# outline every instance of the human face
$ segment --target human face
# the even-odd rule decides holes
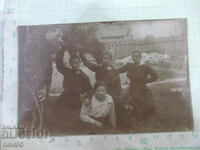
[[[103,58],[102,62],[105,67],[106,65],[106,67],[110,65],[112,61],[111,57],[107,55],[104,55]]]
[[[135,53],[132,54],[132,58],[135,64],[140,64],[140,58],[141,60],[140,54],[135,52]]]
[[[80,70],[80,66],[81,64],[79,59],[76,58],[72,60],[71,61],[70,63],[73,70],[78,71]]]
[[[98,100],[103,101],[105,99],[106,91],[106,87],[104,86],[98,86],[96,90],[95,89],[95,94]]]

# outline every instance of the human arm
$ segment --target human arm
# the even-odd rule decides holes
[[[147,77],[149,78],[146,79],[146,83],[148,83],[156,81],[158,78],[158,76],[155,70],[149,66],[146,66],[148,75],[151,75]]]
[[[114,128],[116,125],[116,116],[115,112],[114,103],[109,104],[111,105],[110,110],[109,116],[109,120]]]
[[[63,49],[62,49],[57,53],[56,60],[56,67],[59,72],[63,74],[64,74],[66,67],[64,66],[63,59],[65,50]]]
[[[90,79],[81,69],[81,74],[83,78],[82,86],[80,90],[81,93],[86,93],[86,95],[91,96],[93,93],[94,92],[90,81]]]
[[[127,65],[124,65],[117,69],[118,74],[119,73],[123,73],[128,71],[130,64],[125,64]]]
[[[83,105],[82,106],[80,115],[80,119],[84,122],[90,123],[96,125],[96,126],[101,128],[102,126],[103,128],[103,124],[100,122],[95,120],[89,116],[87,110],[86,111],[87,107]]]
[[[98,69],[98,65],[96,64],[94,64],[88,61],[83,52],[81,52],[80,50],[79,55],[84,65],[90,69],[91,71],[96,72]]]
[[[94,92],[94,91],[91,84],[89,77],[88,76],[85,84],[85,89],[87,93],[87,94],[91,96]]]

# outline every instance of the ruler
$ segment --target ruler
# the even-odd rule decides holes
[[[17,149],[17,148],[26,150],[30,148],[33,149],[37,148],[44,149],[42,148],[53,149],[64,149],[69,150],[73,149],[74,150],[78,149],[85,150],[107,150],[105,149],[112,150],[194,150],[200,150],[200,132],[177,132],[175,133],[168,133],[138,134],[134,134],[112,135],[99,135],[77,136],[73,136],[51,137],[32,137],[26,138],[28,137],[14,138],[3,138],[1,145],[3,149]]]
[[[33,150],[37,149],[46,150],[53,149],[59,150],[63,149],[68,150],[200,150],[200,132],[170,132],[166,133],[156,133],[134,134],[112,135],[99,135],[77,136],[73,136],[51,137],[37,137],[23,138],[16,137],[12,138],[8,137],[1,137],[0,141],[1,147],[4,150],[10,149],[19,150]],[[9,0],[6,4],[4,11],[4,21],[5,19],[4,31],[6,28],[7,38],[3,40],[9,40],[13,45],[9,47],[10,51],[11,56],[17,46],[16,33],[17,35],[16,26],[17,19],[16,14],[17,10],[16,8],[17,4],[20,4],[20,0],[16,1],[17,0]],[[7,114],[10,108],[10,113],[14,112],[13,113],[13,117],[16,114],[15,109],[17,102],[12,102],[9,106],[11,107],[6,110]],[[190,22],[193,15],[195,19],[199,17],[197,11],[191,14],[191,9],[187,10],[189,11],[185,13],[189,15]],[[8,91],[12,98],[16,96],[16,92]],[[155,8],[151,7],[159,12],[165,9],[168,7],[160,9],[157,7]],[[185,0],[185,4],[188,9],[189,7],[189,1]],[[148,19],[156,18],[160,17],[161,13],[156,13],[159,15]],[[14,57],[11,57],[11,61],[14,61],[18,58]],[[180,11],[183,9],[180,6],[176,8]],[[17,85],[15,82],[12,83],[13,87]],[[179,17],[186,17],[183,15],[176,15]],[[141,17],[135,17],[135,19],[141,19]],[[165,15],[162,17],[172,18]],[[175,9],[175,4],[171,7]],[[197,7],[192,7],[192,8],[197,10]],[[15,121],[11,121],[11,123],[15,124]],[[56,19],[64,22],[62,19]],[[139,10],[140,6],[135,10]],[[138,15],[146,13],[142,13],[138,13]],[[200,110],[196,108],[197,112]],[[52,15],[60,17],[54,14]],[[138,0],[138,5],[140,3]],[[129,13],[125,13],[129,15]]]

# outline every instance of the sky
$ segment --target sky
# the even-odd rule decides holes
[[[157,37],[164,36],[174,36],[182,34],[187,33],[187,31],[186,20],[182,20],[183,19],[179,20],[165,20],[151,21],[137,22],[133,22],[131,26],[132,28],[132,34],[134,35],[133,37],[141,38],[145,38],[145,36],[153,36]]]
[[[112,35],[120,34],[120,31],[122,35],[124,33],[124,29],[128,29],[131,28],[130,32],[131,32],[134,38],[139,39],[145,38],[147,36],[161,37],[162,36],[166,37],[167,36],[175,36],[187,33],[187,23],[185,19],[177,19],[171,20],[173,19],[169,20],[158,20],[138,21],[134,21],[118,22],[107,24],[100,25],[100,30],[101,34],[105,35],[109,35],[114,34]]]

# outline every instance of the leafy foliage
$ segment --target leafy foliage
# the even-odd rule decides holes
[[[72,25],[64,31],[63,38],[65,49],[68,50],[71,55],[72,55],[78,51],[81,51],[79,50],[89,53],[91,53],[93,56],[97,61],[99,63],[101,60],[104,49],[105,49],[103,43],[102,44],[96,36],[97,28],[97,27],[93,25],[79,24],[75,24],[77,25]]]

